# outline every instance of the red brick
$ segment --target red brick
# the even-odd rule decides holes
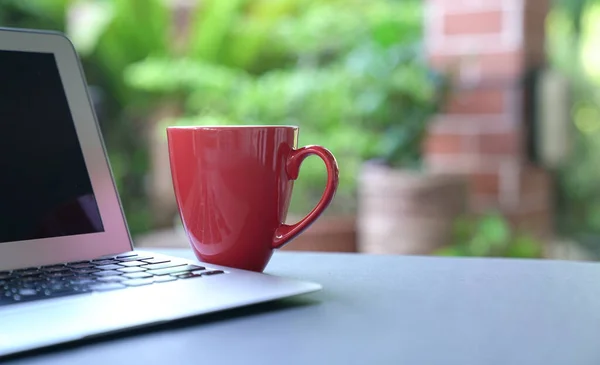
[[[546,30],[546,21],[547,17],[546,13],[542,12],[528,11],[524,13],[523,21],[523,25],[525,38],[530,35],[534,35],[536,36],[540,35],[544,35]]]
[[[424,146],[424,150],[429,154],[434,154],[438,153],[445,154],[452,154],[464,152],[466,140],[464,135],[447,133],[431,133],[426,138]]]
[[[507,217],[517,231],[523,234],[531,235],[535,238],[542,239],[551,236],[554,230],[553,217],[553,213],[551,208],[543,210],[539,210],[523,214],[508,213]]]
[[[502,165],[508,160],[513,160],[505,156],[483,155],[471,153],[450,154],[440,153],[427,153],[425,156],[425,163],[430,170],[442,173],[493,173],[497,172]]]
[[[472,55],[449,55],[433,54],[429,55],[430,64],[435,68],[442,71],[455,74],[460,71],[461,64],[466,63],[470,65],[475,63],[479,65],[481,75],[483,80],[488,79],[508,79],[520,76],[524,72],[523,52],[519,50],[517,51],[512,51],[498,52]]]
[[[544,63],[546,58],[546,39],[545,35],[546,21],[546,13],[531,12],[526,12],[523,20],[525,33],[524,34],[524,43],[523,47],[525,55],[526,62],[528,66],[540,65]]]
[[[446,9],[451,9],[454,11],[475,10],[483,8],[487,9],[491,8],[498,9],[502,9],[502,4],[504,0],[485,0],[481,1],[465,0],[425,0],[434,5],[442,6]]]
[[[522,53],[521,51],[512,51],[514,52],[509,52],[493,54],[488,54],[480,56],[482,71],[483,75],[491,77],[518,76],[523,72],[524,67]]]
[[[486,195],[490,195],[495,196],[499,194],[500,186],[500,178],[498,173],[475,173],[469,176],[471,194]]]
[[[547,14],[550,8],[551,4],[551,0],[520,0],[524,2],[524,9],[526,13],[530,13]]]
[[[437,133],[447,132],[472,133],[497,133],[506,131],[514,128],[514,120],[508,115],[437,115],[428,129]]]
[[[511,132],[491,133],[483,133],[476,136],[477,142],[477,152],[483,154],[506,155],[510,155],[519,156],[522,151],[522,144],[521,146],[522,137],[520,131],[509,131]]]
[[[432,171],[464,174],[470,181],[470,206],[476,212],[484,212],[498,208],[519,227],[537,234],[552,232],[553,186],[551,175],[542,169],[526,165],[525,146],[526,131],[523,125],[529,117],[523,108],[530,103],[523,101],[522,87],[517,86],[528,67],[545,63],[545,20],[552,0],[426,0],[433,18],[427,22],[429,63],[437,69],[448,72],[453,78],[453,94],[440,117],[442,122],[432,127],[435,138],[428,142],[425,157],[426,162]],[[513,29],[501,29],[510,25]],[[474,86],[475,90],[464,90]]]
[[[500,204],[498,194],[494,195],[476,194],[470,191],[470,211],[474,213],[484,213],[488,212],[492,210],[497,210]]]
[[[531,40],[531,39],[527,41],[528,46],[526,46],[528,50],[526,57],[524,61],[528,67],[533,67],[543,65],[546,61],[546,54],[545,47],[543,39],[539,40]]]
[[[451,96],[445,111],[449,114],[502,114],[505,110],[505,106],[504,91],[501,89],[474,89],[476,90],[462,91],[455,91]]]
[[[552,193],[553,185],[552,176],[549,172],[535,166],[528,166],[523,168],[520,177],[520,184],[521,194],[525,200],[529,196],[547,196],[550,200]]]
[[[551,174],[541,168],[534,166],[524,166],[521,170],[519,178],[519,205],[507,213],[516,224],[518,228],[539,237],[544,237],[553,234],[553,214],[554,210],[553,201],[553,184]]]
[[[444,34],[449,35],[480,34],[487,34],[500,33],[502,30],[503,11],[487,11],[485,12],[476,12],[452,14],[447,14],[444,19],[444,25],[443,30]]]

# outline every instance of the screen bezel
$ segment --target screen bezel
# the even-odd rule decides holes
[[[45,53],[50,53],[54,55],[85,161],[104,227],[104,232],[0,243],[0,271],[69,261],[89,259],[100,256],[128,251],[132,249],[132,244],[108,160],[98,123],[94,112],[79,58],[72,43],[64,34],[53,32],[0,28],[0,50]]]

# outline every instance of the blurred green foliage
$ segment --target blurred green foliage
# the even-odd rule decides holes
[[[202,0],[199,5],[177,10],[168,1],[158,0],[6,0],[7,4],[30,16],[27,27],[65,30],[80,53],[87,77],[101,103],[101,124],[117,184],[132,233],[136,234],[151,228],[145,182],[149,170],[148,133],[162,133],[167,124],[291,124],[300,126],[300,144],[321,144],[332,150],[340,163],[341,179],[339,191],[329,214],[352,214],[355,209],[356,176],[362,161],[375,158],[397,167],[419,166],[421,142],[430,117],[440,104],[445,84],[443,78],[430,70],[422,57],[422,2],[417,0]],[[306,213],[318,200],[325,184],[325,168],[317,158],[309,158],[304,164],[294,192],[291,213]],[[178,114],[155,125],[149,123],[156,111],[165,105],[172,105]],[[47,16],[57,24],[45,22]]]
[[[240,124],[297,125],[301,127],[300,144],[321,144],[332,150],[340,163],[341,181],[337,197],[328,213],[336,214],[352,213],[355,208],[356,177],[361,163],[366,159],[378,158],[393,166],[412,167],[419,165],[421,143],[430,117],[441,103],[444,79],[427,67],[420,49],[422,16],[420,3],[416,1],[377,1],[297,0],[284,2],[288,5],[266,13],[279,16],[261,24],[270,24],[257,30],[249,46],[247,35],[238,40],[234,25],[230,28],[231,34],[211,37],[211,47],[205,46],[199,54],[192,41],[184,54],[149,57],[125,69],[125,79],[130,87],[143,91],[157,100],[176,97],[184,110],[178,118],[165,120],[159,127],[160,134],[168,124],[206,125],[211,124]],[[291,213],[307,212],[319,198],[325,183],[325,170],[319,161],[308,159],[296,184]],[[219,13],[253,18],[242,7],[236,8],[230,4]],[[259,38],[270,51],[263,54],[257,51],[255,38]],[[236,44],[237,56],[229,59],[231,41]],[[271,67],[278,61],[278,67],[261,68],[265,55]],[[250,50],[250,55],[241,56],[240,49]]]
[[[489,257],[530,258],[541,258],[543,254],[543,248],[541,242],[526,234],[519,232],[511,227],[511,226],[501,214],[489,213],[478,217],[462,217],[455,222],[451,244],[437,251],[436,254],[443,256]]]
[[[64,31],[66,22],[65,13],[67,6],[71,0],[0,0],[0,26],[7,27],[37,29],[46,29],[51,30]]]
[[[330,213],[353,212],[356,174],[363,160],[375,158],[393,166],[419,166],[420,144],[429,117],[441,103],[446,86],[443,78],[429,70],[422,58],[422,0],[202,0],[202,6],[176,12],[164,0],[0,0],[0,26],[66,31],[81,55],[87,78],[102,109],[100,122],[128,221],[133,234],[151,229],[145,183],[149,167],[147,139],[148,118],[162,102],[174,103],[182,108],[179,118],[162,120],[155,132],[163,134],[165,124],[295,124],[301,127],[300,144],[323,144],[338,156],[342,174],[339,194]],[[569,77],[574,92],[572,153],[568,162],[558,171],[560,230],[571,235],[600,235],[600,87],[600,69],[596,57],[600,11],[600,0],[554,0],[547,24],[547,49],[552,65]],[[317,158],[305,162],[295,190],[292,210],[301,213],[314,204],[325,184],[325,169]],[[454,249],[481,254],[484,246],[497,247],[492,242],[508,240],[491,237],[503,229],[486,229],[494,223],[463,223],[478,239],[465,239],[476,247]],[[177,24],[188,28],[178,41]]]
[[[600,163],[600,68],[598,64],[597,51],[599,38],[598,25],[600,21],[600,0],[555,0],[555,6],[549,15],[547,22],[548,44],[548,53],[552,66],[568,77],[572,94],[570,155],[568,159],[557,171],[557,200],[558,226],[561,233],[575,238],[597,252],[600,248]]]

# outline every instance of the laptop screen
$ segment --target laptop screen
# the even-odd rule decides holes
[[[53,54],[10,51],[0,51],[0,243],[99,232],[104,230],[86,166],[62,84],[55,59]]]

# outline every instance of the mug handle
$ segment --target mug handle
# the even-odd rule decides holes
[[[297,180],[301,164],[308,156],[315,155],[321,158],[326,166],[328,176],[325,190],[319,202],[308,215],[298,222],[292,225],[283,224],[276,230],[272,247],[278,249],[296,237],[306,229],[322,214],[332,201],[335,195],[338,186],[339,178],[339,171],[336,159],[329,150],[321,146],[312,145],[296,149],[291,152],[286,163],[286,170],[288,177],[292,180]]]

